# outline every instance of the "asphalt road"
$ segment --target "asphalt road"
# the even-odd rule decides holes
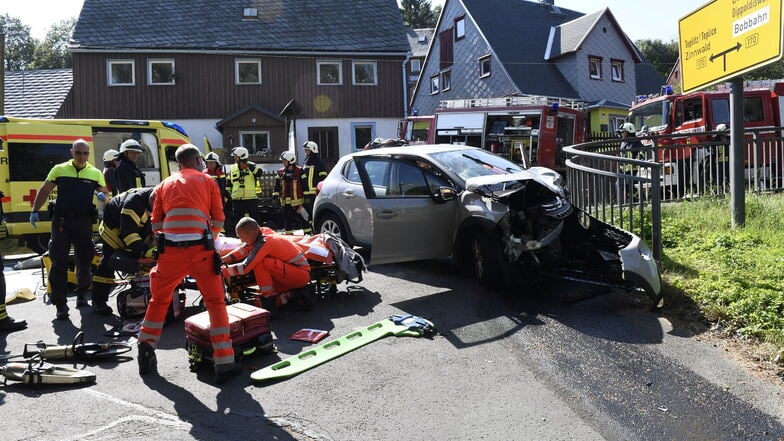
[[[784,440],[784,388],[754,377],[718,347],[700,340],[649,310],[650,302],[643,296],[556,281],[540,281],[513,293],[490,293],[455,272],[449,262],[434,261],[372,267],[357,290],[320,300],[312,311],[282,311],[272,323],[278,353],[246,359],[244,373],[223,387],[212,386],[210,372],[189,372],[181,320],[167,326],[158,352],[159,376],[139,377],[134,358],[86,366],[98,376],[96,384],[80,387],[29,387],[10,382],[0,390],[1,440],[190,440],[602,440]],[[299,328],[326,329],[335,338],[402,312],[430,319],[440,330],[435,338],[387,337],[288,380],[253,386],[248,373],[312,346],[287,338]],[[58,322],[38,291],[38,300],[9,306],[10,316],[30,322],[28,330],[0,336],[0,352],[20,353],[25,343],[67,344],[80,328],[94,342],[115,322],[91,314],[88,309],[77,311],[71,298],[71,322]],[[9,289],[40,286],[39,270],[7,271]],[[189,305],[198,295],[190,292]]]

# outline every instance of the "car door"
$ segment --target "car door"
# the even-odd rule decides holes
[[[368,201],[356,161],[349,161],[344,165],[344,169],[342,173],[342,178],[338,184],[335,192],[330,198],[333,203],[338,207],[340,207],[346,219],[350,233],[356,242],[364,244],[371,244],[373,231],[372,220],[372,211]]]
[[[366,191],[372,212],[373,232],[370,264],[377,264],[445,257],[451,255],[453,231],[455,227],[458,207],[457,201],[438,202],[431,196],[442,183],[417,164],[424,164],[412,158],[392,158],[368,157],[358,161],[361,170],[367,174],[367,180],[372,186],[373,192]]]

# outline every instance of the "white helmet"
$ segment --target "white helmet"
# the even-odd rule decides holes
[[[220,159],[216,152],[209,152],[204,156],[205,161],[214,161],[220,164]]]
[[[120,148],[119,153],[123,153],[127,151],[135,151],[140,153],[144,151],[143,147],[139,143],[139,142],[133,139],[128,139],[121,144]]]
[[[720,132],[727,131],[729,130],[729,126],[727,124],[721,123],[716,126],[715,130]]]
[[[303,144],[303,149],[311,150],[314,154],[319,152],[318,148],[318,144],[312,141],[308,141]]]
[[[620,132],[627,132],[633,135],[636,131],[635,127],[633,123],[627,122],[622,125],[618,130]]]
[[[108,149],[103,155],[103,162],[108,162],[116,160],[119,156],[119,152],[117,150],[113,149]]]
[[[247,148],[243,147],[239,146],[241,147],[235,147],[232,151],[232,155],[237,157],[241,160],[247,160],[249,156],[249,152]]]
[[[281,161],[288,161],[290,164],[295,162],[295,156],[294,152],[288,150],[281,153],[280,158]]]

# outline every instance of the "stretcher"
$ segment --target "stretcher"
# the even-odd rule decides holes
[[[229,303],[241,302],[261,307],[273,312],[286,305],[304,308],[309,308],[316,300],[334,295],[338,292],[338,284],[343,282],[357,284],[362,281],[362,274],[365,270],[364,259],[339,238],[328,233],[322,233],[314,235],[289,235],[276,233],[266,228],[265,235],[275,234],[289,240],[299,248],[310,264],[310,282],[304,287],[287,292],[262,295],[258,287],[253,273],[231,277],[225,280]],[[238,239],[220,236],[216,243],[216,249],[223,257],[242,244]],[[341,259],[347,252],[350,256]]]

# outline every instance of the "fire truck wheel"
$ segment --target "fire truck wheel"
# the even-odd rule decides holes
[[[40,255],[48,251],[48,246],[50,238],[50,234],[30,234],[25,236],[25,245],[34,252]]]

